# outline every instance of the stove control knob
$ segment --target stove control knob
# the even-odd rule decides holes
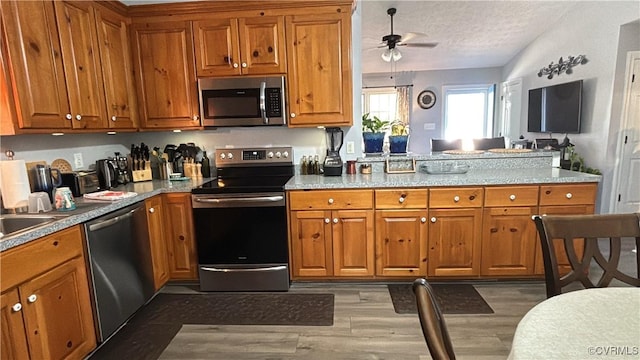
[[[220,156],[220,158],[224,160],[226,157],[227,156],[223,153],[221,153]]]
[[[280,158],[282,154],[278,151],[278,152],[275,153],[276,158]]]
[[[288,158],[289,154],[287,151],[284,151],[282,154],[284,158]]]
[[[270,151],[270,152],[267,153],[267,158],[273,158],[274,154],[274,153]]]
[[[228,159],[231,159],[229,160],[233,159],[233,153],[228,153],[227,155]]]

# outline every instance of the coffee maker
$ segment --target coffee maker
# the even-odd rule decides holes
[[[343,162],[339,154],[343,141],[343,131],[338,127],[326,127],[327,143],[327,151],[323,166],[325,176],[341,176],[342,174]]]

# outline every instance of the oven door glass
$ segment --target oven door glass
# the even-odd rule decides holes
[[[282,206],[269,207],[198,208],[193,210],[194,218],[199,264],[245,264],[288,263],[286,207]]]

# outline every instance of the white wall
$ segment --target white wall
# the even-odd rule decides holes
[[[626,50],[638,49],[640,34],[636,33],[634,42],[633,35],[625,34],[624,50],[619,49],[621,26],[638,19],[640,15],[640,2],[634,1],[613,2],[605,1],[585,1],[579,3],[555,26],[536,39],[503,68],[503,79],[507,80],[521,77],[523,81],[523,93],[520,125],[522,129],[526,129],[528,106],[528,90],[530,89],[583,79],[584,80],[581,134],[570,135],[570,139],[588,166],[598,168],[604,173],[599,202],[600,208],[599,212],[608,212],[608,206],[611,194],[612,162],[607,153],[615,148],[615,136],[611,136],[612,114],[617,112],[612,109],[622,106],[619,96],[614,96],[614,87],[620,89],[620,72],[624,72],[624,65],[620,66],[620,56],[626,57]],[[589,63],[574,67],[571,75],[562,74],[550,80],[545,77],[538,77],[537,72],[552,61],[556,63],[560,57],[582,55],[586,55]],[[540,134],[525,133],[528,138],[544,137]],[[554,137],[563,137],[565,134],[554,134]],[[631,28],[628,32],[637,31],[637,28]],[[612,121],[619,124],[619,120]]]
[[[430,153],[430,138],[443,138],[443,128],[442,87],[446,85],[493,84],[499,86],[501,79],[501,68],[480,68],[478,69],[448,70],[434,71],[404,72],[395,74],[395,79],[392,79],[390,73],[363,74],[363,87],[370,87],[404,85],[413,85],[412,89],[409,151],[416,153]],[[427,89],[433,91],[436,96],[436,103],[431,109],[422,109],[417,103],[417,97],[420,92]],[[435,126],[435,130],[425,130],[425,124]],[[496,87],[496,107],[498,102],[499,89]]]

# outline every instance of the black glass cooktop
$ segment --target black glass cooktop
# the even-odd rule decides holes
[[[284,190],[284,186],[289,179],[293,176],[293,166],[274,166],[272,167],[254,167],[232,168],[221,168],[217,169],[217,178],[192,189],[192,194],[242,193],[271,192],[280,192]]]

